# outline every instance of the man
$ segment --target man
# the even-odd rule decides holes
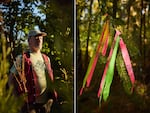
[[[22,107],[22,109],[21,113],[48,113],[50,112],[50,108],[53,102],[53,100],[56,96],[57,96],[55,91],[53,88],[53,71],[52,71],[49,57],[44,54],[41,53],[42,46],[43,42],[43,36],[44,38],[47,34],[38,30],[31,30],[28,35],[28,39],[29,51],[24,53],[23,54],[16,57],[16,62],[15,60],[14,64],[10,70],[10,73],[9,80],[8,84],[11,85],[13,84],[14,86],[15,92],[14,90],[15,95],[19,95],[26,94],[27,96],[24,107]]]

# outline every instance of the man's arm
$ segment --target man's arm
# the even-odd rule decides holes
[[[17,76],[13,73],[10,73],[8,77],[8,85],[10,89],[12,87],[13,88],[13,92],[11,92],[15,95],[18,95],[17,91],[18,93],[17,88],[17,81],[15,80],[15,76]]]

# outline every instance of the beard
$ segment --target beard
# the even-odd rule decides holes
[[[32,45],[32,50],[37,51],[42,49],[42,44],[37,44],[33,46]]]

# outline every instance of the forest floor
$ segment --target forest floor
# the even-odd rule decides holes
[[[128,94],[124,91],[123,87],[120,82],[113,82],[112,86],[111,87],[110,95],[107,101],[106,102],[102,102],[101,107],[99,107],[98,99],[94,93],[94,91],[90,93],[87,93],[87,92],[82,95],[82,97],[78,97],[78,101],[77,105],[78,113],[150,113],[150,87],[141,83],[136,81],[135,88],[132,94]],[[114,80],[117,81],[119,80]]]

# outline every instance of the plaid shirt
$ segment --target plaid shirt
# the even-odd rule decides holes
[[[30,54],[28,53],[24,53],[23,56],[24,60],[25,58],[24,63],[24,69],[26,80],[27,81],[26,84],[28,99],[28,103],[34,103],[36,99],[36,96],[37,98],[40,94],[40,92],[38,88],[37,90],[38,84],[38,79],[36,74],[32,67],[31,61],[30,58]],[[46,67],[48,75],[48,76],[53,83],[53,70],[52,70],[50,62],[48,56],[47,56],[44,54],[42,54]],[[18,90],[19,95],[26,92],[24,91],[26,90],[21,90],[20,87],[17,88]],[[21,85],[23,88],[23,84],[21,81]],[[57,95],[55,93],[57,92],[54,92],[55,96]]]

